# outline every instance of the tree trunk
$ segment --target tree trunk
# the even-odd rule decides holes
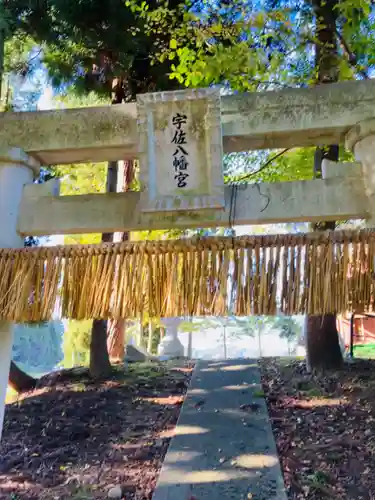
[[[338,69],[339,61],[337,48],[336,27],[336,7],[339,0],[314,0],[313,4],[316,18],[316,65],[319,84],[338,82],[339,73]],[[331,315],[309,317],[307,321],[306,336],[307,358],[309,367],[316,370],[335,369],[342,365],[343,360],[339,342],[336,319],[336,315]],[[314,161],[314,172],[316,178],[321,178],[322,168],[322,162],[325,158],[337,162],[339,158],[339,145],[331,145],[326,148],[317,148]],[[336,222],[319,222],[313,226],[313,230],[335,230]]]
[[[144,346],[144,327],[142,319],[140,319],[138,324],[138,328],[136,336],[136,343],[137,347],[143,348]]]
[[[109,375],[111,372],[111,367],[107,344],[107,321],[94,319],[93,322],[91,334],[90,349],[90,375],[94,378],[102,378]],[[116,191],[117,181],[117,162],[108,162],[107,183],[107,192],[112,192]],[[106,233],[102,235],[102,242],[113,242],[113,233]]]
[[[153,331],[154,333],[153,326],[151,318],[148,322],[148,337],[147,348],[147,352],[150,354],[152,354],[153,339]]]
[[[308,363],[311,368],[315,370],[336,369],[340,368],[343,362],[341,349],[339,344],[336,323],[336,315],[331,314],[323,316],[310,316],[307,321],[307,343]]]
[[[111,362],[116,362],[123,361],[125,352],[125,319],[118,319],[114,320],[110,320],[108,323],[107,344],[109,356]]]
[[[125,322],[123,318],[119,320],[112,320],[108,323],[105,326],[107,333],[106,349],[107,349],[110,361],[116,361],[123,360],[125,348]],[[118,185],[119,177],[119,162],[108,162],[107,185],[107,192],[127,191],[129,172],[126,170],[129,162],[125,160],[124,167],[122,187]],[[121,104],[125,97],[123,82],[122,78],[114,78],[112,82],[112,89],[111,104],[114,105]],[[114,240],[114,233],[109,233],[103,236],[102,241],[113,242]],[[127,241],[129,237],[128,233],[122,233],[119,238],[119,241]]]
[[[109,359],[107,347],[107,321],[103,320],[94,320],[92,330],[90,345],[90,375],[94,378],[98,379],[108,377],[112,372],[112,368]]]
[[[0,103],[1,105],[2,95],[2,82],[4,75],[4,67],[5,37],[5,29],[2,27],[0,27]]]
[[[115,361],[123,360],[125,348],[125,319],[120,319],[118,320],[111,320],[109,324],[108,333],[108,338],[107,342],[110,360]],[[123,163],[123,170],[119,171],[121,165],[116,163],[116,186],[107,186],[108,192],[126,192],[128,191],[134,176],[134,165],[133,160],[125,160]],[[129,241],[129,232],[124,232],[122,233],[116,233],[116,241]],[[113,242],[115,239],[114,234],[113,236]]]
[[[115,361],[123,360],[125,348],[125,322],[123,318],[118,320],[111,320],[109,324],[105,321],[100,321],[94,320],[92,331],[92,335],[99,335],[99,339],[90,345],[90,360],[100,360],[103,358],[92,352],[92,349],[100,349],[107,354],[108,360]],[[126,160],[124,163],[124,168],[122,186],[118,186],[119,173],[118,169],[119,167],[118,162],[109,162],[108,167],[106,192],[127,191],[129,186],[132,181],[133,171],[133,161]],[[102,235],[102,242],[114,242],[114,233],[107,233]],[[120,241],[127,241],[129,238],[129,233],[122,233],[119,238]],[[101,367],[92,367],[93,373],[97,372],[101,373]],[[105,329],[105,345],[103,344],[104,334],[100,329]]]
[[[19,393],[26,392],[33,390],[36,386],[37,380],[26,373],[22,370],[12,361],[11,363],[9,375],[9,384],[12,389]]]
[[[336,314],[331,314],[324,316],[314,316],[307,319],[307,327],[306,331],[307,341],[307,362],[310,369],[318,370],[336,369],[343,364],[343,359],[339,341],[339,336],[337,328]],[[317,150],[315,157],[321,162],[324,157],[333,161],[338,161],[338,146],[330,146],[326,151]],[[336,223],[332,222],[322,222],[318,223],[313,226],[313,230],[334,230]]]

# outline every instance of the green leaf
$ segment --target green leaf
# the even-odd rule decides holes
[[[177,41],[175,39],[171,39],[170,42],[170,48],[173,49],[177,49]]]

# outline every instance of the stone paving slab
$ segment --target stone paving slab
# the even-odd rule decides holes
[[[166,456],[154,495],[152,500],[192,500],[215,499],[287,500],[275,444],[265,401],[261,391],[260,374],[256,361],[245,359],[224,361],[198,361],[194,371],[190,386],[176,429],[176,435],[172,441]]]

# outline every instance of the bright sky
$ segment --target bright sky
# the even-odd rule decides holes
[[[37,106],[38,110],[45,110],[54,109],[55,107],[55,103],[53,97],[53,91],[52,87],[48,86],[44,89],[43,93],[40,97],[37,103]]]

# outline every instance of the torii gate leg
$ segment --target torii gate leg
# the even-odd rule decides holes
[[[24,240],[17,232],[17,223],[18,213],[24,185],[32,183],[34,178],[39,174],[39,163],[18,149],[12,149],[8,151],[0,151],[0,248],[19,248],[24,246]],[[0,440],[2,432],[4,416],[5,402],[11,358],[13,331],[13,323],[5,321],[0,321]],[[0,299],[0,310],[1,308],[1,297]]]
[[[359,123],[349,131],[346,137],[346,147],[354,153],[356,160],[362,162],[362,169],[365,191],[369,201],[369,216],[367,220],[367,226],[375,229],[375,119],[371,119]]]

